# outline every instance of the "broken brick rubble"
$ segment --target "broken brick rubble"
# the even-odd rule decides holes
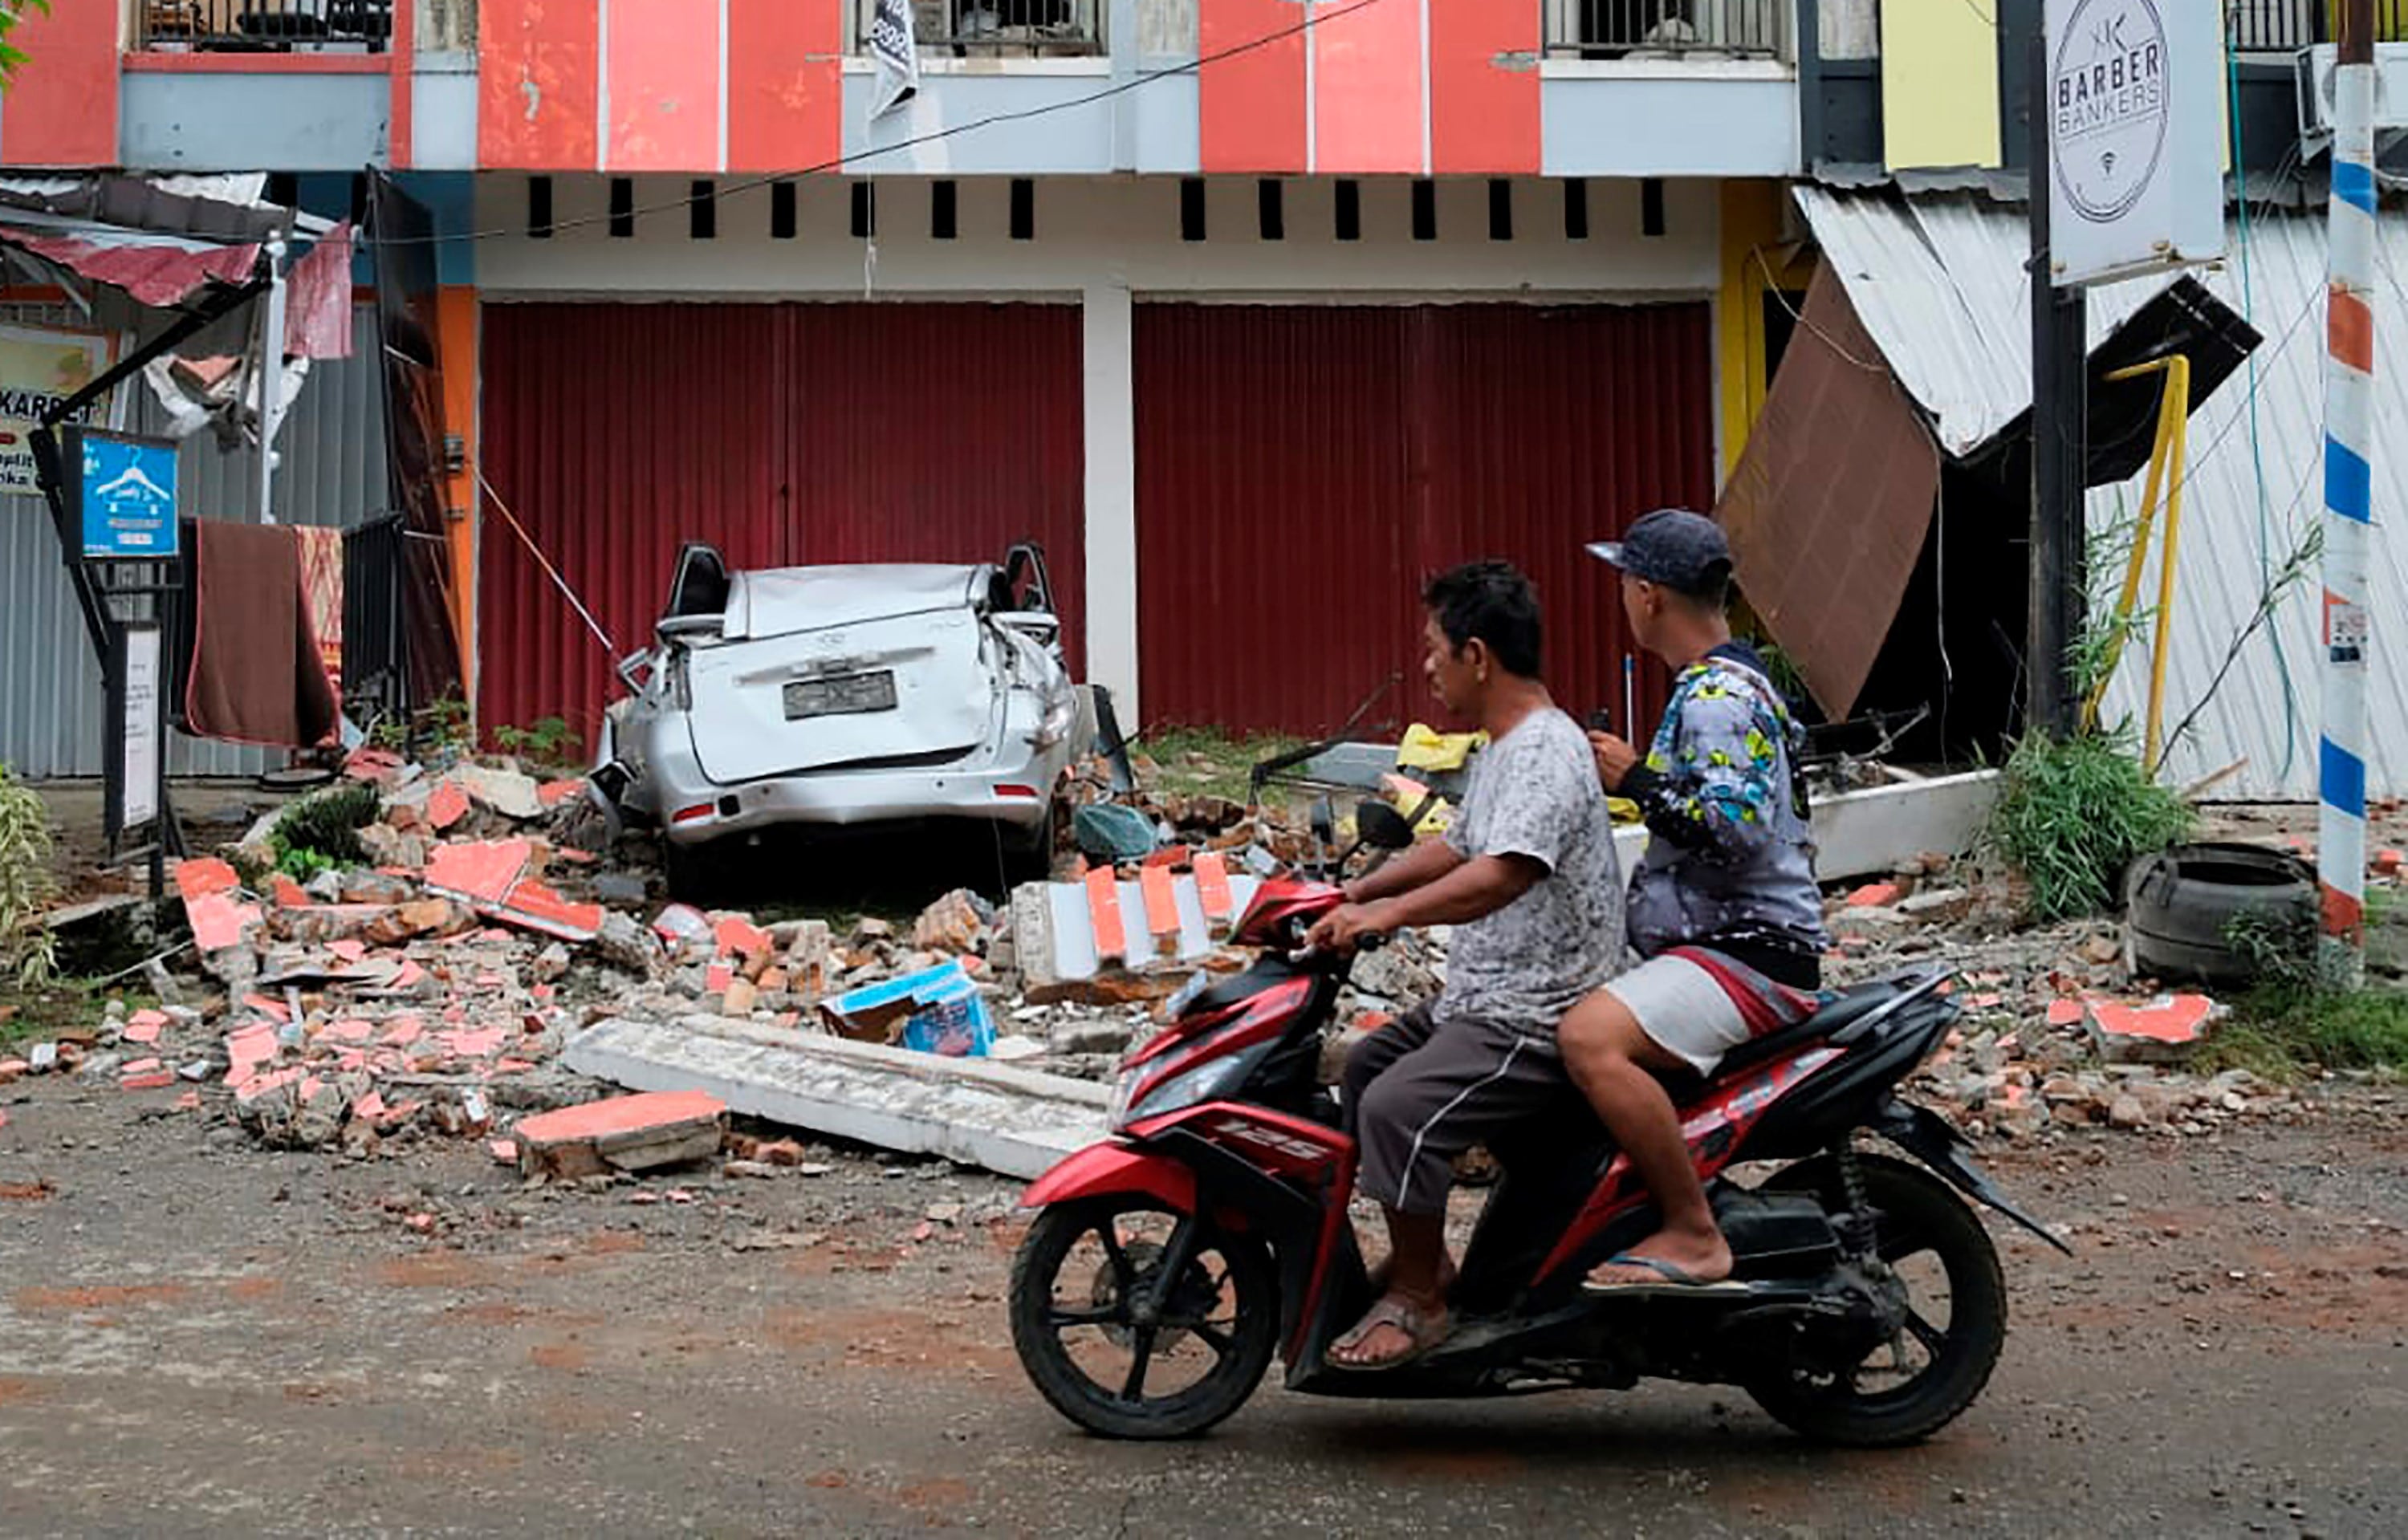
[[[638,1171],[706,1159],[717,1153],[725,1135],[726,1107],[718,1098],[701,1091],[663,1091],[616,1097],[524,1119],[512,1129],[523,1175],[570,1177],[603,1174],[612,1169]]]

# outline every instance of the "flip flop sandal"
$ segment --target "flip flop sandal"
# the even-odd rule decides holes
[[[1362,1373],[1388,1371],[1408,1366],[1444,1344],[1453,1324],[1443,1312],[1434,1319],[1423,1316],[1404,1302],[1385,1298],[1374,1305],[1359,1323],[1334,1343],[1325,1360],[1332,1369]],[[1357,1347],[1381,1326],[1389,1326],[1403,1333],[1412,1345],[1406,1352],[1367,1362],[1351,1362],[1335,1356],[1338,1350]]]
[[[1618,1283],[1601,1283],[1584,1279],[1583,1292],[1589,1295],[1744,1293],[1747,1286],[1737,1279],[1700,1280],[1676,1264],[1661,1259],[1627,1253],[1618,1253],[1600,1265],[1639,1267],[1656,1273],[1661,1281],[1636,1280]]]

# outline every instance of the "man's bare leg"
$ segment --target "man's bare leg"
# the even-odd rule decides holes
[[[1413,1356],[1441,1337],[1446,1326],[1445,1276],[1444,1215],[1410,1215],[1384,1209],[1392,1245],[1384,1268],[1387,1290],[1362,1322],[1332,1345],[1327,1357],[1348,1368],[1380,1368]]]
[[[1629,1254],[1664,1262],[1698,1283],[1714,1282],[1729,1277],[1732,1255],[1717,1226],[1680,1131],[1677,1112],[1650,1068],[1684,1069],[1684,1062],[1648,1038],[1629,1011],[1608,991],[1591,993],[1566,1019],[1558,1034],[1565,1065],[1655,1198],[1664,1224],[1657,1233],[1627,1248]],[[1665,1276],[1646,1267],[1607,1263],[1591,1274],[1590,1281],[1602,1285],[1665,1282]]]

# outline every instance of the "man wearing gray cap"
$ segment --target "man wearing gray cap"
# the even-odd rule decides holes
[[[1585,998],[1561,1023],[1562,1059],[1656,1199],[1663,1228],[1596,1269],[1588,1287],[1612,1290],[1713,1288],[1727,1278],[1733,1264],[1681,1134],[1676,1111],[1654,1071],[1713,1072],[1724,1053],[1753,1037],[1800,1020],[1814,1008],[1825,935],[1804,784],[1797,765],[1804,736],[1753,649],[1732,638],[1725,613],[1733,563],[1720,528],[1687,510],[1661,509],[1637,520],[1621,541],[1588,548],[1620,570],[1624,609],[1639,645],[1675,671],[1677,684],[1647,752],[1606,732],[1589,734],[1603,786],[1641,807],[1652,837],[1627,893],[1627,940],[1639,963]]]

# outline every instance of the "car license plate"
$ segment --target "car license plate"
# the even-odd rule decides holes
[[[829,678],[790,681],[783,688],[784,718],[793,720],[830,715],[867,713],[893,709],[896,703],[894,677],[890,670]]]

